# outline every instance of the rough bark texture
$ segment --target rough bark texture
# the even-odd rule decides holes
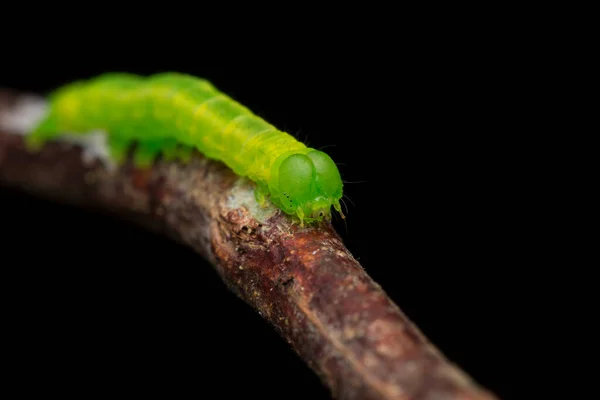
[[[0,183],[24,189],[34,194],[77,205],[99,207],[136,218],[141,223],[184,242],[210,261],[231,290],[259,312],[315,371],[337,399],[491,400],[495,398],[442,356],[366,273],[345,247],[329,223],[302,229],[272,208],[261,210],[254,202],[251,185],[237,177],[223,165],[196,155],[189,165],[159,161],[150,171],[138,170],[129,165],[111,174],[97,161],[91,165],[83,165],[80,147],[62,143],[49,143],[40,153],[30,154],[25,150],[21,136],[0,131]],[[6,109],[14,103],[16,93],[0,92],[0,108]]]

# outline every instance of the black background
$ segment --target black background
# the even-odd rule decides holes
[[[441,34],[433,39],[401,34],[379,41],[366,36],[365,30],[337,32],[318,40],[279,38],[275,28],[268,44],[238,32],[235,40],[213,40],[215,50],[199,39],[175,46],[160,32],[152,39],[134,34],[92,41],[74,29],[61,38],[16,43],[0,66],[0,86],[43,93],[63,83],[108,71],[126,71],[144,74],[172,70],[201,75],[269,121],[317,148],[323,147],[340,165],[349,198],[347,225],[334,221],[346,244],[368,272],[441,350],[474,378],[506,399],[516,398],[517,387],[531,366],[523,355],[522,343],[527,341],[527,330],[514,327],[533,323],[524,277],[528,260],[520,255],[528,241],[528,222],[516,217],[524,198],[523,182],[512,180],[519,152],[507,151],[505,121],[514,110],[506,106],[506,93],[497,60],[475,45],[465,47]],[[0,222],[8,239],[2,239],[2,282],[4,297],[4,329],[10,333],[8,345],[15,354],[13,369],[14,379],[27,375],[24,391],[34,382],[45,390],[62,392],[77,391],[72,382],[84,383],[83,393],[99,391],[127,393],[143,393],[189,391],[196,397],[218,389],[221,397],[298,398],[328,398],[328,393],[315,376],[261,318],[228,291],[205,261],[188,249],[114,218],[54,204],[5,188],[0,191]]]

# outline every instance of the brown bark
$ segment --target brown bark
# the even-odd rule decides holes
[[[129,164],[111,174],[98,161],[86,166],[82,161],[81,147],[61,143],[50,143],[38,154],[26,152],[21,136],[0,131],[0,183],[20,188],[35,194],[75,205],[99,207],[134,218],[142,224],[186,243],[211,262],[229,288],[249,304],[276,329],[331,390],[334,397],[339,399],[494,400],[493,396],[442,356],[367,274],[344,246],[329,222],[302,228],[273,208],[261,209],[254,202],[251,185],[236,176],[225,166],[196,155],[189,165],[160,161],[150,170],[135,169]],[[0,93],[0,109],[11,107],[17,94]]]

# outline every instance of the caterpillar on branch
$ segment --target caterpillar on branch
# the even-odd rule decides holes
[[[31,149],[39,148],[45,141],[67,132],[80,134],[100,130],[107,132],[111,158],[117,163],[123,163],[130,145],[137,143],[133,161],[140,167],[149,167],[159,154],[166,158],[176,158],[186,163],[194,148],[207,157],[223,162],[237,174],[248,178],[256,184],[255,197],[262,206],[269,200],[287,214],[297,216],[302,223],[331,219],[331,206],[343,216],[340,203],[343,193],[343,184],[337,166],[326,153],[307,146],[289,134],[276,128],[219,90],[207,80],[177,72],[165,72],[146,77],[125,73],[106,73],[88,80],[74,82],[59,88],[49,95],[49,112],[26,139]]]

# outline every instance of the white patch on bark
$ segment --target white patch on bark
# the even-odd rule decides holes
[[[0,110],[0,128],[12,134],[27,135],[41,120],[46,114],[48,107],[47,103],[44,98],[31,95],[24,95],[19,97],[13,107]]]
[[[48,102],[42,97],[31,95],[22,95],[17,100],[13,107],[0,110],[0,129],[12,134],[26,136],[32,131],[45,116],[48,111]],[[83,134],[79,133],[65,133],[53,139],[59,142],[63,142],[73,144],[82,147],[82,162],[87,165],[98,159],[109,169],[113,171],[116,165],[110,156],[108,141],[108,136],[105,131],[95,130]]]

